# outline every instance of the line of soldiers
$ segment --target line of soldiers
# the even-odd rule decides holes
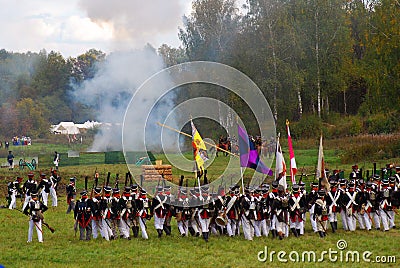
[[[51,171],[51,175],[48,179],[45,173],[40,173],[40,181],[36,181],[34,178],[34,173],[29,171],[28,175],[28,179],[22,184],[22,177],[18,176],[15,181],[8,183],[8,193],[7,197],[9,209],[16,209],[16,201],[19,196],[22,199],[24,196],[24,201],[23,210],[31,199],[31,193],[34,192],[38,193],[40,199],[47,207],[49,196],[50,196],[52,200],[52,206],[55,207],[58,205],[57,202],[58,201],[56,189],[57,189],[57,185],[61,178],[57,173],[55,169]]]
[[[245,187],[244,194],[240,194],[240,186],[231,185],[226,195],[222,186],[216,193],[210,193],[207,185],[189,189],[180,187],[177,196],[171,194],[171,186],[157,186],[155,195],[152,200],[148,199],[146,191],[135,184],[130,187],[125,187],[121,197],[118,189],[109,187],[95,187],[93,197],[89,199],[86,191],[82,192],[75,208],[75,219],[81,230],[81,239],[90,239],[91,235],[96,239],[98,231],[104,239],[110,240],[118,237],[131,239],[131,229],[134,237],[138,237],[140,227],[143,239],[148,239],[146,222],[154,217],[154,225],[159,237],[171,234],[171,218],[176,217],[178,231],[181,236],[201,236],[207,242],[211,234],[218,235],[239,236],[242,229],[245,239],[251,240],[255,237],[266,236],[283,239],[292,233],[296,238],[304,234],[307,211],[309,215],[309,220],[313,231],[323,238],[326,234],[329,221],[331,232],[338,231],[338,214],[340,214],[342,228],[347,231],[354,231],[358,223],[359,228],[369,230],[374,229],[387,231],[395,226],[396,209],[400,206],[400,192],[398,188],[400,180],[400,166],[396,175],[386,179],[374,174],[366,182],[362,179],[357,167],[354,167],[349,179],[342,179],[336,174],[330,175],[330,188],[327,192],[317,183],[312,183],[311,190],[307,193],[303,182],[293,185],[290,190],[284,188],[276,181],[256,187]]]

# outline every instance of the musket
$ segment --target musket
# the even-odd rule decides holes
[[[51,232],[52,233],[56,232],[54,231],[56,230],[49,225],[49,224],[44,221],[44,220],[43,213],[41,217],[38,217],[42,220],[42,224],[46,226]],[[31,217],[23,212],[23,211],[16,208],[16,210],[20,212],[29,217]]]
[[[124,185],[126,188],[127,184],[129,173],[126,173],[125,178],[125,185]]]
[[[108,172],[107,175],[106,186],[110,185],[109,184],[110,176],[111,176],[111,172]]]
[[[98,182],[99,174],[97,172],[97,167],[96,167],[94,175],[95,186],[97,187],[98,186]]]
[[[118,188],[119,184],[119,173],[116,174],[115,183],[115,188]]]

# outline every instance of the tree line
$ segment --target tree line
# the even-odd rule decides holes
[[[227,64],[243,72],[257,84],[269,102],[278,128],[284,129],[285,118],[298,123],[293,125],[298,136],[310,136],[310,128],[318,132],[321,127],[336,126],[329,132],[331,136],[363,133],[367,128],[370,133],[392,132],[399,129],[400,82],[400,5],[398,0],[355,1],[333,0],[248,0],[240,8],[236,0],[193,0],[192,13],[183,18],[183,25],[178,34],[182,44],[179,48],[164,44],[155,51],[163,58],[166,66],[189,61],[206,60]],[[15,53],[1,49],[0,54],[0,88],[1,136],[24,135],[39,137],[46,135],[49,126],[60,121],[82,122],[89,119],[95,119],[96,107],[90,106],[71,96],[71,83],[80,83],[96,76],[98,63],[103,62],[108,56],[100,50],[92,49],[81,55],[65,59],[60,53],[52,51],[48,53],[44,50],[39,52]],[[215,87],[209,92],[248,116],[245,104],[234,94],[222,88]],[[177,90],[176,103],[197,95],[201,85],[188,85]]]

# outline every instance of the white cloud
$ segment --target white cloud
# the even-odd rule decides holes
[[[116,0],[112,1],[106,0],[19,0],[12,1],[8,0],[0,0],[0,49],[17,52],[25,52],[30,51],[37,52],[42,49],[58,51],[66,57],[79,55],[92,48],[108,52],[114,49],[140,47],[147,43],[151,43],[155,48],[165,43],[175,46],[180,46],[177,33],[183,14],[187,12],[190,1],[186,0],[154,0],[150,1],[134,0]]]

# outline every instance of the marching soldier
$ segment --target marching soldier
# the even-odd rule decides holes
[[[120,237],[126,238],[126,239],[130,240],[130,230],[132,223],[132,216],[135,212],[136,203],[133,199],[131,195],[131,188],[127,186],[124,188],[124,192],[122,196],[119,200],[119,208],[121,212],[120,217],[121,217],[120,222],[120,230],[121,232]],[[134,235],[135,233],[136,227],[134,230]]]
[[[100,187],[95,187],[94,190],[94,197],[91,198],[91,202],[92,220],[91,225],[92,223],[92,234],[94,239],[97,239],[98,235],[99,232],[101,236],[101,237],[106,238],[104,239],[109,240],[109,238],[106,234],[105,229],[103,225],[103,211],[102,198],[101,194],[102,192],[102,188]]]
[[[299,237],[301,229],[303,229],[303,220],[302,216],[305,210],[306,202],[305,198],[300,191],[300,189],[298,184],[294,184],[292,187],[292,193],[289,198],[289,206],[290,224],[290,228],[295,237]]]
[[[75,178],[70,178],[70,183],[66,187],[67,202],[68,206],[66,213],[68,214],[69,213],[75,209],[75,201],[76,197]]]
[[[166,209],[166,213],[165,218],[163,229],[167,236],[170,235],[171,235],[172,231],[171,230],[171,220],[174,215],[175,208],[174,210],[173,203],[175,202],[175,198],[171,193],[171,186],[165,186],[164,189],[164,193],[167,199],[167,200],[164,205]]]
[[[109,240],[113,240],[115,238],[112,226],[113,226],[113,223],[112,223],[114,215],[112,209],[112,203],[113,199],[111,195],[113,189],[109,186],[105,186],[103,190],[104,190],[104,196],[102,197],[101,206],[102,213],[103,217],[102,222],[103,220],[103,225],[105,236],[109,238]]]
[[[121,221],[122,221],[121,216],[121,211],[119,203],[120,197],[120,191],[117,187],[112,190],[112,196],[110,212],[111,216],[111,223],[112,221],[111,227],[114,239],[118,238],[117,232],[117,228],[121,238],[122,235],[123,236]],[[134,227],[131,228],[134,229]]]
[[[269,203],[271,208],[271,215],[270,228],[273,238],[275,238],[278,236],[277,227],[278,222],[277,217],[273,212],[272,210],[272,206],[275,200],[278,199],[279,194],[278,192],[278,188],[279,184],[276,180],[272,182],[272,191],[269,193],[268,200]]]
[[[201,227],[198,218],[198,207],[200,203],[199,197],[200,198],[199,188],[195,188],[190,190],[189,207],[191,208],[190,210],[191,212],[188,224],[188,229],[192,236],[196,236],[196,237],[200,236],[200,231]]]
[[[269,189],[270,185],[266,184],[262,186],[262,193],[259,205],[261,206],[262,219],[261,222],[261,227],[260,227],[262,235],[266,236],[266,238],[269,234],[270,228],[270,221],[271,223],[270,216],[270,206],[268,197],[269,195]]]
[[[55,207],[58,205],[57,193],[56,191],[58,182],[62,181],[60,176],[58,176],[57,171],[53,169],[51,172],[52,175],[51,175],[49,179],[50,185],[50,194],[52,201],[52,206]]]
[[[369,220],[373,223],[376,230],[380,230],[380,220],[379,207],[379,203],[377,197],[376,186],[373,182],[369,181],[368,181],[366,185],[365,198],[366,203],[365,207],[365,211],[368,216],[369,216]]]
[[[202,233],[203,239],[207,242],[208,242],[209,234],[209,230],[211,218],[214,212],[214,208],[212,207],[211,198],[208,192],[209,190],[208,186],[203,186],[202,185],[201,190],[202,195],[199,199],[200,203],[198,214],[198,218],[200,225]]]
[[[355,231],[356,229],[356,218],[355,213],[359,204],[356,202],[357,198],[357,191],[355,191],[355,184],[351,181],[350,181],[347,186],[347,191],[342,195],[341,196],[341,202],[343,206],[343,208],[345,212],[345,220],[347,224],[348,230],[349,231]]]
[[[23,211],[31,198],[30,194],[35,191],[36,193],[37,189],[37,183],[34,179],[34,174],[31,170],[28,174],[28,180],[24,183],[23,188],[23,190],[25,194],[25,198],[23,208]]]
[[[367,218],[363,217],[365,216],[365,208],[366,198],[364,189],[365,187],[365,183],[363,179],[359,179],[357,182],[356,193],[357,191],[356,199],[356,203],[358,204],[356,207],[356,212],[355,214],[361,230],[365,230],[365,229],[369,230],[371,229],[371,225],[369,221],[369,220],[366,221]]]
[[[139,224],[141,231],[143,240],[144,239],[148,239],[146,221],[151,219],[151,215],[149,211],[150,207],[151,207],[151,203],[147,196],[147,193],[145,189],[141,189],[140,191],[140,195],[139,199],[136,200],[137,214],[139,218]]]
[[[339,212],[341,216],[342,224],[343,228],[345,231],[349,230],[348,224],[347,223],[346,208],[346,204],[343,203],[343,196],[346,195],[347,189],[347,183],[346,179],[340,179],[339,182],[339,189],[338,189],[340,197],[339,198],[338,202],[339,208]]]
[[[276,198],[272,201],[271,210],[276,219],[276,231],[280,240],[281,240],[286,236],[285,232],[287,224],[288,218],[288,199],[284,188],[281,184],[278,187],[278,194]]]
[[[337,229],[337,215],[340,210],[339,202],[340,198],[341,191],[339,191],[337,186],[337,182],[335,178],[331,178],[330,183],[330,191],[327,192],[326,197],[326,203],[328,210],[328,219],[330,223],[332,229],[332,233],[335,233]]]
[[[242,210],[241,213],[241,221],[244,235],[245,239],[249,240],[253,240],[254,234],[254,225],[256,210],[256,200],[252,194],[253,190],[246,186],[245,191],[245,195],[241,198],[240,205]]]
[[[239,198],[239,186],[235,185],[234,185],[230,187],[229,194],[225,199],[224,207],[227,218],[227,232],[230,237],[232,237],[236,235],[236,230],[238,226],[239,213],[240,209]]]
[[[163,192],[163,187],[161,186],[157,186],[155,196],[154,196],[150,211],[151,211],[151,213],[154,217],[154,224],[158,234],[158,237],[161,238],[163,231],[165,219],[167,211],[165,207],[165,206],[167,199]]]
[[[10,202],[8,208],[11,209],[15,209],[16,207],[16,199],[18,194],[23,195],[22,188],[21,190],[21,185],[22,177],[18,176],[14,182],[10,182],[8,186],[8,193],[10,200]]]
[[[390,191],[389,189],[390,194],[390,198],[392,207],[392,209],[388,211],[389,217],[390,215],[389,222],[389,228],[394,229],[396,228],[395,223],[395,219],[396,211],[394,211],[398,208],[399,204],[399,196],[398,189],[396,185],[396,178],[392,176],[392,177],[389,178],[389,183]]]
[[[31,199],[27,205],[24,209],[24,214],[29,215],[30,215],[29,226],[28,234],[28,238],[27,242],[29,243],[32,242],[33,230],[34,227],[36,227],[37,234],[38,238],[38,240],[41,244],[43,241],[43,232],[42,228],[43,214],[48,208],[38,199],[38,195],[37,192],[33,191],[30,193]]]
[[[315,201],[314,216],[317,223],[317,229],[320,236],[322,238],[326,236],[326,232],[328,217],[328,213],[325,198],[325,191],[323,190],[319,190],[317,194],[317,200]]]
[[[132,184],[131,187],[131,198],[133,203],[132,203],[134,207],[133,208],[132,213],[130,216],[132,227],[133,235],[136,239],[138,237],[139,233],[139,224],[140,220],[137,211],[137,205],[136,205],[138,201],[140,196],[140,192],[139,187],[137,184]]]
[[[187,190],[182,188],[180,190],[179,198],[177,204],[177,206],[175,206],[175,215],[179,232],[182,237],[187,236],[188,234],[189,220],[191,217],[191,210],[189,206],[189,199],[187,195]]]
[[[48,202],[48,197],[50,192],[50,188],[51,184],[47,178],[45,173],[41,173],[40,176],[41,180],[38,186],[38,194],[39,192],[42,198],[43,203],[47,206]]]
[[[254,229],[254,233],[256,237],[260,237],[261,236],[262,228],[263,213],[263,209],[261,201],[262,196],[261,195],[261,187],[257,187],[255,190],[253,195],[255,199],[256,203],[255,214]]]
[[[357,180],[362,179],[362,175],[360,170],[357,164],[356,164],[352,166],[352,171],[349,176],[349,180]]]
[[[215,208],[212,223],[211,225],[218,231],[220,235],[228,233],[226,231],[227,219],[226,223],[222,224],[222,225],[217,222],[217,217],[221,214],[226,219],[226,212],[224,208],[225,198],[225,193],[224,188],[225,187],[221,186],[218,189],[218,194],[217,192],[214,199],[213,197],[214,207]]]
[[[310,221],[314,232],[318,232],[317,225],[314,215],[314,205],[318,197],[318,194],[319,186],[318,182],[313,182],[311,185],[312,188],[310,192],[307,196],[307,207],[309,211],[310,215]]]
[[[90,240],[91,238],[92,229],[91,222],[92,215],[91,208],[91,201],[88,197],[87,191],[83,190],[80,194],[81,198],[77,201],[74,212],[75,224],[74,229],[77,230],[79,224],[80,237],[80,240]]]
[[[384,231],[389,231],[389,222],[391,217],[390,217],[389,213],[392,209],[392,207],[390,197],[390,188],[388,178],[387,180],[386,178],[382,180],[382,186],[381,191],[380,191],[378,196],[379,206],[379,211]]]

